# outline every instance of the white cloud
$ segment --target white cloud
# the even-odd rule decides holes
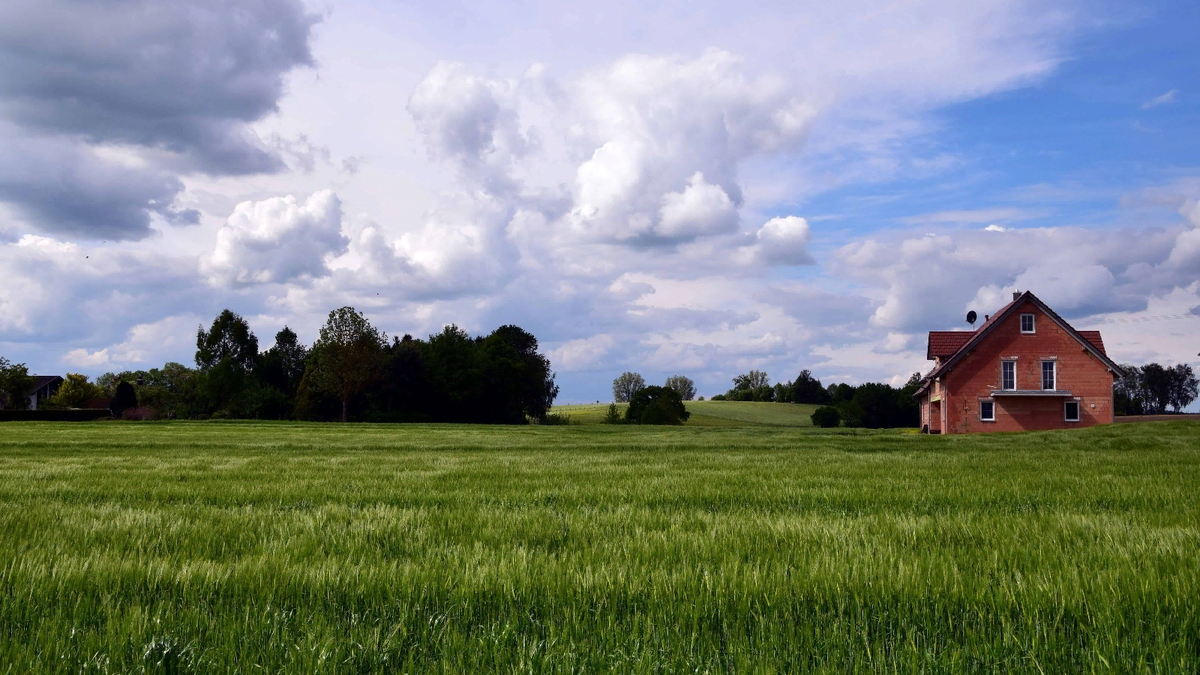
[[[1141,110],[1148,110],[1160,106],[1176,102],[1178,92],[1175,88],[1146,102],[1141,105]]]
[[[671,192],[663,196],[658,225],[654,233],[666,239],[686,239],[705,235],[729,233],[736,230],[738,217],[735,205],[720,186],[710,184],[705,181],[702,173],[697,172],[688,179],[688,186],[681,192]]]
[[[189,350],[194,349],[195,329],[204,321],[196,314],[183,314],[133,326],[127,332],[124,340],[97,350],[82,348],[71,349],[62,356],[60,362],[68,366],[87,369],[110,368],[140,368],[159,367],[167,360],[175,358],[182,352],[188,352],[184,360],[191,363]]]
[[[569,341],[548,352],[548,356],[556,369],[564,372],[589,370],[600,364],[602,360],[609,352],[615,343],[615,339],[611,335],[601,334],[595,336]]]
[[[211,283],[219,285],[243,285],[285,282],[298,279],[322,277],[328,274],[327,259],[345,252],[349,241],[342,233],[342,207],[337,195],[329,189],[312,194],[304,204],[299,204],[294,196],[277,197],[255,202],[240,202],[218,233],[213,252],[201,260],[200,267]]]
[[[806,219],[794,216],[772,218],[756,232],[754,244],[741,250],[742,259],[747,262],[753,261],[769,265],[807,265],[815,262],[806,249],[811,237],[811,231]]]

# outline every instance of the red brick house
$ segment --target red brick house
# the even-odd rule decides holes
[[[1029,291],[1014,294],[1013,300],[974,331],[930,331],[927,358],[936,362],[914,395],[920,402],[922,428],[932,433],[957,433],[1071,428],[1113,422],[1113,382],[1124,373],[1106,354],[1099,331],[1077,331]]]

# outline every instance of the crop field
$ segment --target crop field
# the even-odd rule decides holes
[[[804,427],[812,427],[811,416],[818,405],[731,401],[688,401],[685,406],[691,415],[685,426],[745,426],[750,425]],[[554,413],[568,416],[572,424],[601,424],[608,409],[608,403],[554,406]],[[618,404],[618,408],[623,414],[626,404]]]
[[[240,673],[503,672],[1198,672],[1200,660],[1200,422],[1132,424],[1058,432],[951,437],[778,426],[643,427],[592,425],[529,427],[267,423],[106,423],[3,423],[0,436],[0,672],[236,672]]]

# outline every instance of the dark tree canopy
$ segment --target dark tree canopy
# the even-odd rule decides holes
[[[28,395],[34,384],[34,378],[29,375],[26,364],[13,364],[4,357],[0,357],[0,408],[23,410],[28,406]]]
[[[684,423],[690,416],[677,392],[670,388],[654,386],[649,386],[638,390],[633,396],[627,409],[625,418],[628,423],[639,424],[668,425],[679,425]]]
[[[203,371],[214,367],[223,360],[227,360],[236,367],[249,373],[255,367],[258,356],[258,342],[245,319],[230,310],[225,309],[216,318],[208,332],[201,326],[197,333],[197,350],[195,358],[198,367]]]
[[[814,425],[820,428],[828,428],[837,427],[841,420],[838,409],[832,406],[825,406],[817,408],[812,414],[811,419]]]
[[[110,412],[114,418],[120,418],[125,410],[137,407],[138,403],[136,392],[132,384],[122,380],[116,386],[114,395],[109,405]]]
[[[295,332],[286,326],[275,335],[275,345],[263,353],[263,378],[267,384],[291,396],[295,394],[303,375],[309,350],[299,342]]]

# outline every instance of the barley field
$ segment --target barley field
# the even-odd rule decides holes
[[[480,426],[110,422],[84,424],[6,423],[0,435],[0,672],[94,673],[674,672],[1029,672],[1196,673],[1200,663],[1200,423],[1124,424],[1060,432],[951,437],[762,426],[649,428],[605,425],[501,428]]]
[[[688,401],[685,405],[691,416],[684,426],[773,426],[812,427],[811,415],[820,405],[734,401]],[[554,413],[569,417],[571,424],[601,424],[608,409],[608,403],[554,406]],[[623,414],[628,404],[618,404],[618,410]]]

